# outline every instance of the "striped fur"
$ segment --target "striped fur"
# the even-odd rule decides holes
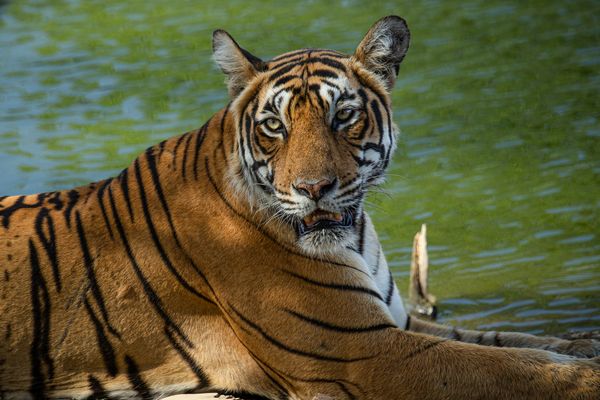
[[[388,16],[375,24],[352,57],[328,50],[300,50],[263,62],[242,49],[223,30],[215,33],[215,55],[228,78],[232,102],[200,128],[151,147],[116,177],[67,191],[0,198],[0,301],[0,398],[156,398],[171,394],[219,390],[250,398],[287,399],[333,398],[337,399],[530,398],[597,398],[600,378],[598,364],[538,350],[496,349],[403,331],[407,318],[372,225],[361,205],[367,188],[380,182],[393,152],[395,134],[388,91],[408,45],[408,31],[402,19]],[[351,216],[351,224],[301,233],[299,223],[317,209]],[[328,191],[317,199],[306,197],[299,184],[329,178]],[[277,132],[265,132],[264,118],[278,118],[284,128]],[[351,117],[343,121],[334,119],[340,110],[352,109]]]

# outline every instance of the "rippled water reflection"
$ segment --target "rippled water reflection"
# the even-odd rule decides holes
[[[5,194],[28,193],[72,186],[108,176],[123,168],[144,148],[164,138],[197,127],[227,101],[222,77],[210,61],[210,32],[217,27],[227,28],[243,46],[266,58],[297,47],[326,47],[351,52],[371,23],[382,15],[396,13],[407,17],[414,38],[394,94],[395,118],[403,132],[385,192],[372,195],[368,204],[399,283],[406,286],[412,236],[423,222],[429,223],[432,291],[441,299],[442,319],[467,327],[557,333],[572,329],[597,329],[600,325],[600,243],[598,236],[600,201],[599,91],[600,87],[600,3],[593,1],[540,1],[518,2],[482,1],[364,2],[345,0],[333,6],[314,2],[266,2],[250,7],[246,2],[132,1],[85,2],[57,0],[0,3],[0,46],[0,193]]]

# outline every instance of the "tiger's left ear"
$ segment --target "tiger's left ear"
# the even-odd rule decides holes
[[[225,30],[217,30],[213,32],[213,57],[217,64],[228,77],[227,83],[230,96],[234,98],[243,90],[251,79],[259,72],[265,69],[264,62],[239,46],[233,38]]]
[[[399,71],[399,67],[409,47],[410,36],[410,32],[404,19],[397,16],[387,16],[377,21],[370,29],[358,46],[354,54],[354,58],[359,61],[370,71],[377,75],[383,82],[388,92],[392,89]]]

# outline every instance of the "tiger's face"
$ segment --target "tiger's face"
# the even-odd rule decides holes
[[[396,17],[388,17],[376,22],[352,57],[334,51],[307,49],[284,54],[265,63],[239,47],[227,33],[218,30],[214,35],[215,59],[229,76],[229,86],[233,99],[230,106],[237,119],[237,141],[238,177],[259,206],[268,209],[270,216],[295,230],[298,245],[308,252],[321,253],[352,245],[357,238],[356,226],[362,212],[364,198],[369,187],[381,183],[395,146],[396,128],[392,121],[389,93],[408,45],[408,30],[403,20]]]
[[[357,217],[361,215],[363,199],[369,186],[381,182],[393,148],[396,131],[392,124],[386,96],[377,97],[378,92],[363,85],[349,58],[330,52],[308,50],[301,53],[290,53],[270,62],[257,85],[260,89],[241,111],[242,122],[239,137],[239,156],[245,169],[245,179],[258,190],[262,203],[270,206],[274,215],[293,226],[304,249],[319,249],[348,244],[353,241]]]

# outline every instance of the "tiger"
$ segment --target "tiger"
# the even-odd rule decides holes
[[[372,222],[363,206],[367,190],[382,183],[393,153],[398,130],[393,121],[390,94],[409,46],[410,32],[403,18],[391,15],[374,22],[352,55],[324,49],[300,49],[264,61],[244,49],[223,29],[213,32],[213,58],[225,74],[230,102],[201,127],[148,148],[117,176],[69,190],[0,198],[0,338],[0,397],[4,399],[70,398],[75,399],[159,398],[178,394],[215,392],[256,399],[597,399],[600,394],[600,365],[596,357],[599,343],[591,341],[566,342],[520,334],[464,331],[409,318],[387,264]]]

